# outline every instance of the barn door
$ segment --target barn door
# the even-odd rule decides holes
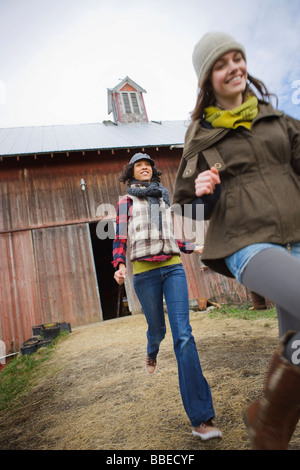
[[[40,322],[41,318],[41,314],[37,287],[32,239],[30,230],[4,234],[0,234],[0,251],[1,255],[0,272],[0,340],[5,342],[7,353],[17,351],[22,343],[32,335],[32,325]]]
[[[73,225],[46,228],[33,231],[33,238],[36,268],[41,307],[45,321],[67,321],[73,326],[88,324],[102,320],[102,311],[96,276],[88,223]]]

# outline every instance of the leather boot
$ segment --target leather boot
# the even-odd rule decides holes
[[[286,343],[296,332],[287,332],[281,340],[278,348],[272,358],[268,371],[262,397],[256,400],[249,405],[245,412],[245,419],[254,450],[286,450],[294,431],[300,416],[300,367],[295,366],[283,357],[283,351]]]

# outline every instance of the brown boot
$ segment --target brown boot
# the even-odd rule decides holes
[[[295,366],[285,359],[282,354],[286,343],[296,332],[288,332],[281,340],[278,349],[274,354],[268,371],[263,393],[263,396],[250,404],[245,411],[245,419],[253,445],[253,449],[258,450],[286,450],[294,431],[300,416],[300,367]]]

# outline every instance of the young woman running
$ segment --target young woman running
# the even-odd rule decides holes
[[[262,398],[257,400],[247,408],[245,415],[254,449],[286,449],[300,416],[300,214],[300,122],[273,108],[270,102],[270,95],[262,82],[248,73],[245,48],[228,34],[221,32],[207,33],[196,45],[193,54],[193,62],[198,81],[198,96],[191,123],[187,131],[183,155],[176,179],[173,202],[181,204],[204,204],[206,216],[210,221],[205,240],[202,261],[214,270],[224,275],[235,278],[249,289],[274,302],[277,308],[281,341],[271,361]]]
[[[180,252],[201,254],[202,248],[191,243],[177,241],[174,236],[169,208],[170,203],[168,191],[160,182],[161,173],[155,166],[154,160],[146,154],[137,153],[132,158],[119,179],[128,185],[127,194],[120,199],[117,208],[117,217],[116,238],[113,244],[113,263],[116,269],[114,277],[118,284],[122,284],[126,275],[126,259],[127,237],[130,241],[130,257],[133,264],[134,287],[148,324],[146,370],[151,375],[156,370],[159,347],[166,334],[166,329],[163,296],[166,301],[168,316],[173,338],[174,351],[177,359],[180,391],[184,408],[191,422],[193,435],[205,440],[222,436],[221,431],[214,426],[212,420],[215,416],[210,388],[202,372],[197,350],[189,321],[189,306],[188,291],[185,273],[179,256]]]

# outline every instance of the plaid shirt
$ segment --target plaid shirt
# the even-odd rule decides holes
[[[118,266],[121,262],[126,265],[127,237],[127,233],[128,221],[132,211],[133,200],[129,197],[125,196],[119,200],[117,207],[116,232],[116,236],[113,243],[113,259],[112,263],[116,270]],[[189,254],[193,253],[195,248],[195,244],[191,242],[176,240],[178,246],[180,250],[184,253]],[[141,258],[139,259],[145,261],[161,262],[170,259],[174,255],[165,255],[163,252],[154,256]]]

